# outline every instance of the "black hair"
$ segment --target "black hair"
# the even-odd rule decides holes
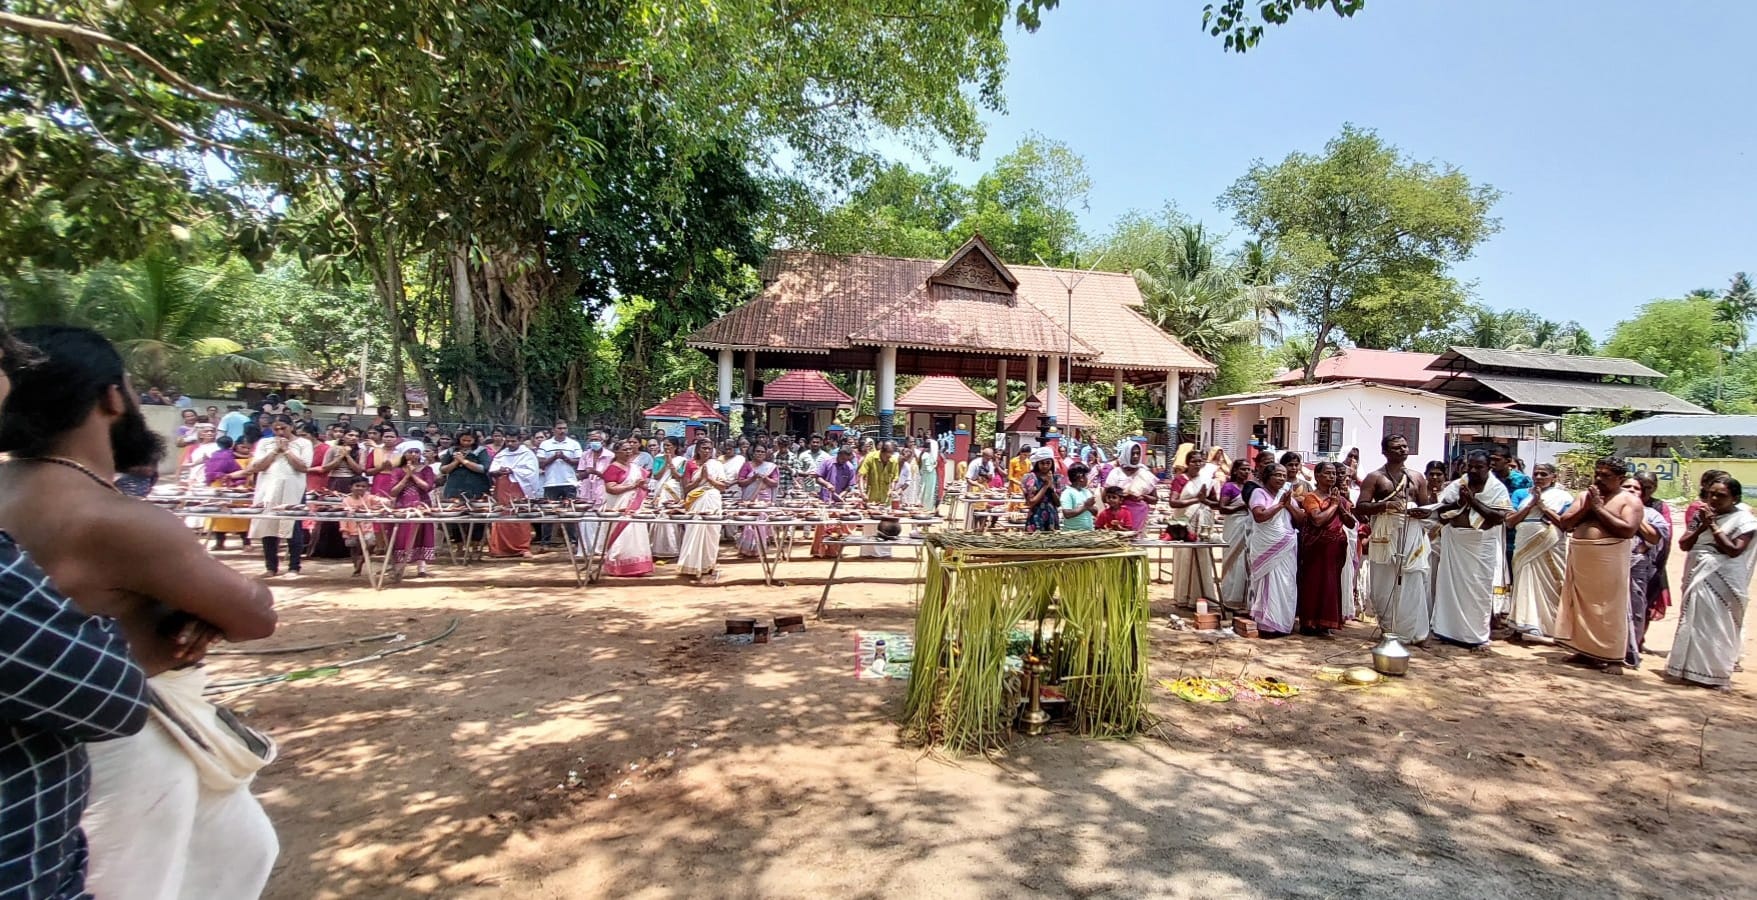
[[[1425,464],[1424,471],[1424,475],[1428,472],[1438,469],[1444,474],[1447,470],[1447,464],[1442,460],[1430,460]]]
[[[5,352],[0,368],[11,382],[11,391],[0,408],[0,450],[18,457],[35,457],[50,454],[60,438],[83,423],[111,387],[121,389],[125,384],[125,369],[122,358],[109,341],[91,329],[68,326],[35,326],[18,330],[16,340],[29,348],[27,352]]]
[[[1068,468],[1068,477],[1071,479],[1085,476],[1089,474],[1090,468],[1082,463],[1075,463]]]
[[[259,441],[263,435],[263,431],[261,427],[252,423],[245,426],[242,433],[242,439],[253,444]]]
[[[215,440],[216,446],[221,449],[231,449],[234,443],[233,439],[228,435],[222,433],[217,436]]]
[[[1615,455],[1608,455],[1598,459],[1595,463],[1595,468],[1601,466],[1606,467],[1611,469],[1619,475],[1627,475],[1629,471],[1629,467],[1627,461],[1622,457]]]
[[[1124,492],[1120,485],[1109,485],[1104,488],[1101,496],[1108,498],[1112,496],[1122,496]]]
[[[1388,449],[1391,443],[1396,440],[1408,440],[1404,435],[1393,433],[1382,436],[1380,444],[1382,452]]]
[[[307,422],[295,429],[298,432],[308,434],[314,437],[321,437],[323,430],[314,422]]]
[[[1735,501],[1742,501],[1743,493],[1742,485],[1739,480],[1729,474],[1722,474],[1715,478],[1712,483],[1724,484],[1728,489]]]
[[[1703,472],[1699,478],[1699,484],[1704,487],[1715,482],[1719,478],[1726,477],[1730,474],[1723,470],[1711,469]]]
[[[1279,456],[1278,464],[1285,466],[1289,465],[1295,461],[1303,462],[1303,459],[1299,453],[1295,451],[1286,451]]]
[[[1465,456],[1465,461],[1467,464],[1480,460],[1487,463],[1489,457],[1489,453],[1480,449],[1475,449],[1467,452]]]

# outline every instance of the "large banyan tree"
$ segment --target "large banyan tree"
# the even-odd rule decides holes
[[[400,354],[443,414],[523,419],[577,409],[590,364],[591,320],[611,301],[642,300],[642,316],[616,332],[635,359],[722,310],[762,251],[755,231],[764,196],[761,174],[779,157],[819,175],[840,171],[879,132],[973,151],[980,139],[979,110],[999,108],[1008,21],[1032,28],[1055,0],[486,0],[266,0],[256,3],[7,0],[0,7],[0,220],[0,257],[65,268],[138,254],[158,235],[197,222],[225,227],[252,260],[279,249],[297,251],[318,276],[371,283]],[[605,375],[630,392],[640,390],[638,364]]]

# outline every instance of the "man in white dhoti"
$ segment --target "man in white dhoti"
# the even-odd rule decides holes
[[[1368,552],[1369,598],[1381,629],[1416,643],[1425,643],[1430,635],[1430,596],[1429,545],[1422,521],[1428,517],[1428,510],[1420,508],[1432,501],[1426,480],[1405,467],[1409,452],[1406,438],[1389,434],[1380,443],[1387,464],[1365,477],[1355,512],[1373,520]]]
[[[1731,476],[1721,475],[1708,485],[1705,507],[1690,521],[1679,540],[1679,547],[1690,554],[1689,576],[1685,585],[1680,622],[1667,662],[1666,674],[1672,678],[1726,690],[1742,650],[1742,632],[1749,609],[1749,586],[1757,556],[1749,548],[1757,528],[1757,518],[1739,503],[1743,486]]]
[[[273,749],[220,724],[215,706],[201,698],[202,673],[196,666],[216,638],[238,642],[272,635],[276,619],[269,590],[208,555],[173,513],[120,494],[111,483],[116,470],[154,464],[163,445],[147,426],[127,385],[121,358],[107,341],[87,328],[25,328],[17,336],[40,351],[40,363],[17,370],[9,353],[4,362],[13,389],[0,408],[0,445],[14,460],[0,469],[0,527],[15,537],[82,612],[116,619],[154,694],[152,720],[136,735],[89,745],[92,794],[80,825],[90,846],[87,891],[100,898],[255,898],[261,893],[279,849],[271,823],[248,789],[254,771],[272,757]]]
[[[1485,648],[1490,638],[1490,622],[1495,610],[1495,591],[1500,579],[1506,543],[1502,522],[1511,509],[1510,495],[1502,481],[1490,476],[1488,454],[1477,449],[1466,456],[1466,475],[1448,484],[1440,493],[1438,516],[1447,524],[1442,537],[1444,548],[1436,571],[1432,628],[1435,635],[1446,641],[1477,649]]]

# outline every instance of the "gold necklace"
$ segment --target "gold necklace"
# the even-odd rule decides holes
[[[122,494],[120,488],[77,460],[60,456],[47,456],[43,457],[26,457],[16,458],[14,462],[40,462],[53,464],[73,469],[83,474],[96,483],[117,494]]]

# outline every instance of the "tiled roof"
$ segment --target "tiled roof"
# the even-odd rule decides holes
[[[879,343],[1005,355],[1067,353],[1067,293],[1058,278],[1083,278],[1074,292],[1076,366],[1103,370],[1212,372],[1215,367],[1148,322],[1138,311],[1143,301],[1131,275],[1083,272],[1013,265],[1006,272],[1019,281],[1015,298],[943,284],[929,285],[928,278],[946,267],[942,261],[861,255],[839,256],[799,251],[777,251],[762,266],[765,287],[757,297],[689,336],[688,345],[704,349],[785,350],[792,353],[828,353]]]
[[[1153,324],[1141,312],[1143,301],[1133,276],[1125,273],[1091,272],[1017,265],[1010,270],[1020,279],[1019,296],[1063,326],[1067,322],[1068,294],[1061,280],[1080,280],[1072,295],[1077,337],[1094,347],[1100,354],[1094,359],[1080,360],[1076,345],[1076,365],[1100,369],[1122,368],[1126,370],[1212,372],[1217,368]]]
[[[823,372],[812,370],[792,370],[765,384],[760,398],[761,402],[790,402],[840,404],[852,404],[852,398],[829,381]]]
[[[849,336],[851,344],[881,345],[1007,355],[1043,354],[1065,351],[1070,339],[1063,327],[1029,304],[1018,303],[1002,295],[932,283],[916,293],[922,301],[909,304]],[[1076,337],[1072,342],[1076,357],[1094,357],[1098,354],[1090,345]]]
[[[1435,374],[1427,368],[1439,358],[1437,354],[1351,348],[1322,360],[1317,367],[1315,381],[1368,380],[1377,382],[1419,385],[1428,382]],[[1294,384],[1303,380],[1304,369],[1297,369],[1269,380],[1274,384]]]
[[[1057,425],[1061,428],[1073,428],[1086,429],[1095,427],[1097,423],[1087,414],[1076,405],[1072,404],[1065,395],[1058,392]],[[1010,433],[1037,431],[1039,427],[1037,416],[1032,414],[1028,407],[1022,406],[1009,415],[1005,430]],[[1034,397],[1041,403],[1045,404],[1043,414],[1047,414],[1047,391],[1039,391]]]
[[[962,379],[949,376],[927,376],[897,399],[896,406],[901,409],[922,410],[934,409],[960,411],[974,411],[992,409],[995,404],[993,398],[985,398],[968,387]]]
[[[643,416],[650,419],[676,419],[689,420],[694,419],[720,421],[726,421],[712,405],[694,390],[684,390],[643,411]]]

